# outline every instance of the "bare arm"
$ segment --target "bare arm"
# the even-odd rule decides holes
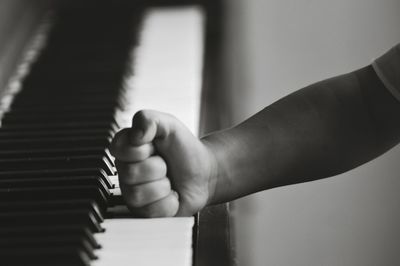
[[[354,72],[333,78],[311,85],[285,97],[271,105],[236,127],[207,136],[200,141],[194,137],[175,119],[153,111],[144,111],[134,118],[133,128],[118,134],[114,140],[112,150],[118,160],[121,183],[129,183],[125,187],[135,188],[133,192],[125,188],[123,192],[128,205],[141,205],[131,209],[145,216],[191,215],[206,205],[232,200],[245,195],[266,189],[324,178],[344,172],[368,161],[378,156],[395,145],[400,141],[400,104],[383,86],[370,66]],[[171,189],[177,191],[174,204],[170,204],[172,198],[166,189],[157,191],[157,186],[149,193],[145,193],[141,183],[135,183],[132,171],[127,171],[128,166],[132,168],[149,159],[138,158],[132,151],[144,145],[154,145],[156,153],[164,160],[168,171],[162,173],[171,183]],[[147,171],[136,171],[136,179],[142,180],[141,176],[151,176]],[[137,138],[137,131],[144,131],[144,136]],[[137,192],[144,194],[138,201]],[[137,203],[144,199],[143,205]]]
[[[235,128],[207,137],[203,140],[214,154],[217,159],[214,172],[216,176],[216,190],[210,202],[215,203],[233,199],[256,191],[329,177],[349,170],[378,156],[400,142],[400,104],[383,86],[370,66],[357,71],[320,82],[302,89],[269,106]]]

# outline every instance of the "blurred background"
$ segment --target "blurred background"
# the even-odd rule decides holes
[[[236,123],[291,92],[322,79],[351,71],[366,65],[400,41],[400,1],[396,0],[250,0],[229,0],[227,68],[231,93],[233,119]],[[299,266],[322,265],[326,266],[387,265],[400,265],[399,249],[400,245],[400,192],[400,148],[399,146],[377,160],[345,174],[326,180],[265,191],[235,202],[235,231],[239,265]]]

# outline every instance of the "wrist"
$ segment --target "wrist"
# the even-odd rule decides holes
[[[206,172],[207,176],[208,188],[208,197],[207,201],[206,206],[212,205],[216,203],[215,201],[218,182],[219,171],[219,167],[215,149],[215,143],[209,137],[205,137],[200,140],[203,145],[205,149],[206,159],[208,167]]]
[[[229,131],[223,131],[209,135],[201,139],[201,141],[206,149],[209,168],[208,174],[209,190],[209,195],[207,205],[212,205],[221,203],[232,200],[234,197],[234,185],[233,174],[235,166],[232,163],[231,149],[235,149],[235,143]]]

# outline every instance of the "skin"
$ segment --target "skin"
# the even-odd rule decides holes
[[[135,215],[142,217],[190,216],[208,205],[229,201],[255,192],[281,186],[316,180],[336,175],[354,168],[375,158],[388,150],[400,142],[400,103],[387,91],[370,65],[356,71],[316,83],[295,92],[272,104],[242,123],[235,127],[209,135],[201,139],[195,138],[182,123],[170,115],[150,110],[139,111],[133,118],[132,128],[123,129],[115,135],[110,150],[115,157],[122,192],[128,206]]]

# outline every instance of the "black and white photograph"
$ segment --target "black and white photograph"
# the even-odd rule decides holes
[[[400,0],[60,0],[0,0],[0,266],[400,266]]]

